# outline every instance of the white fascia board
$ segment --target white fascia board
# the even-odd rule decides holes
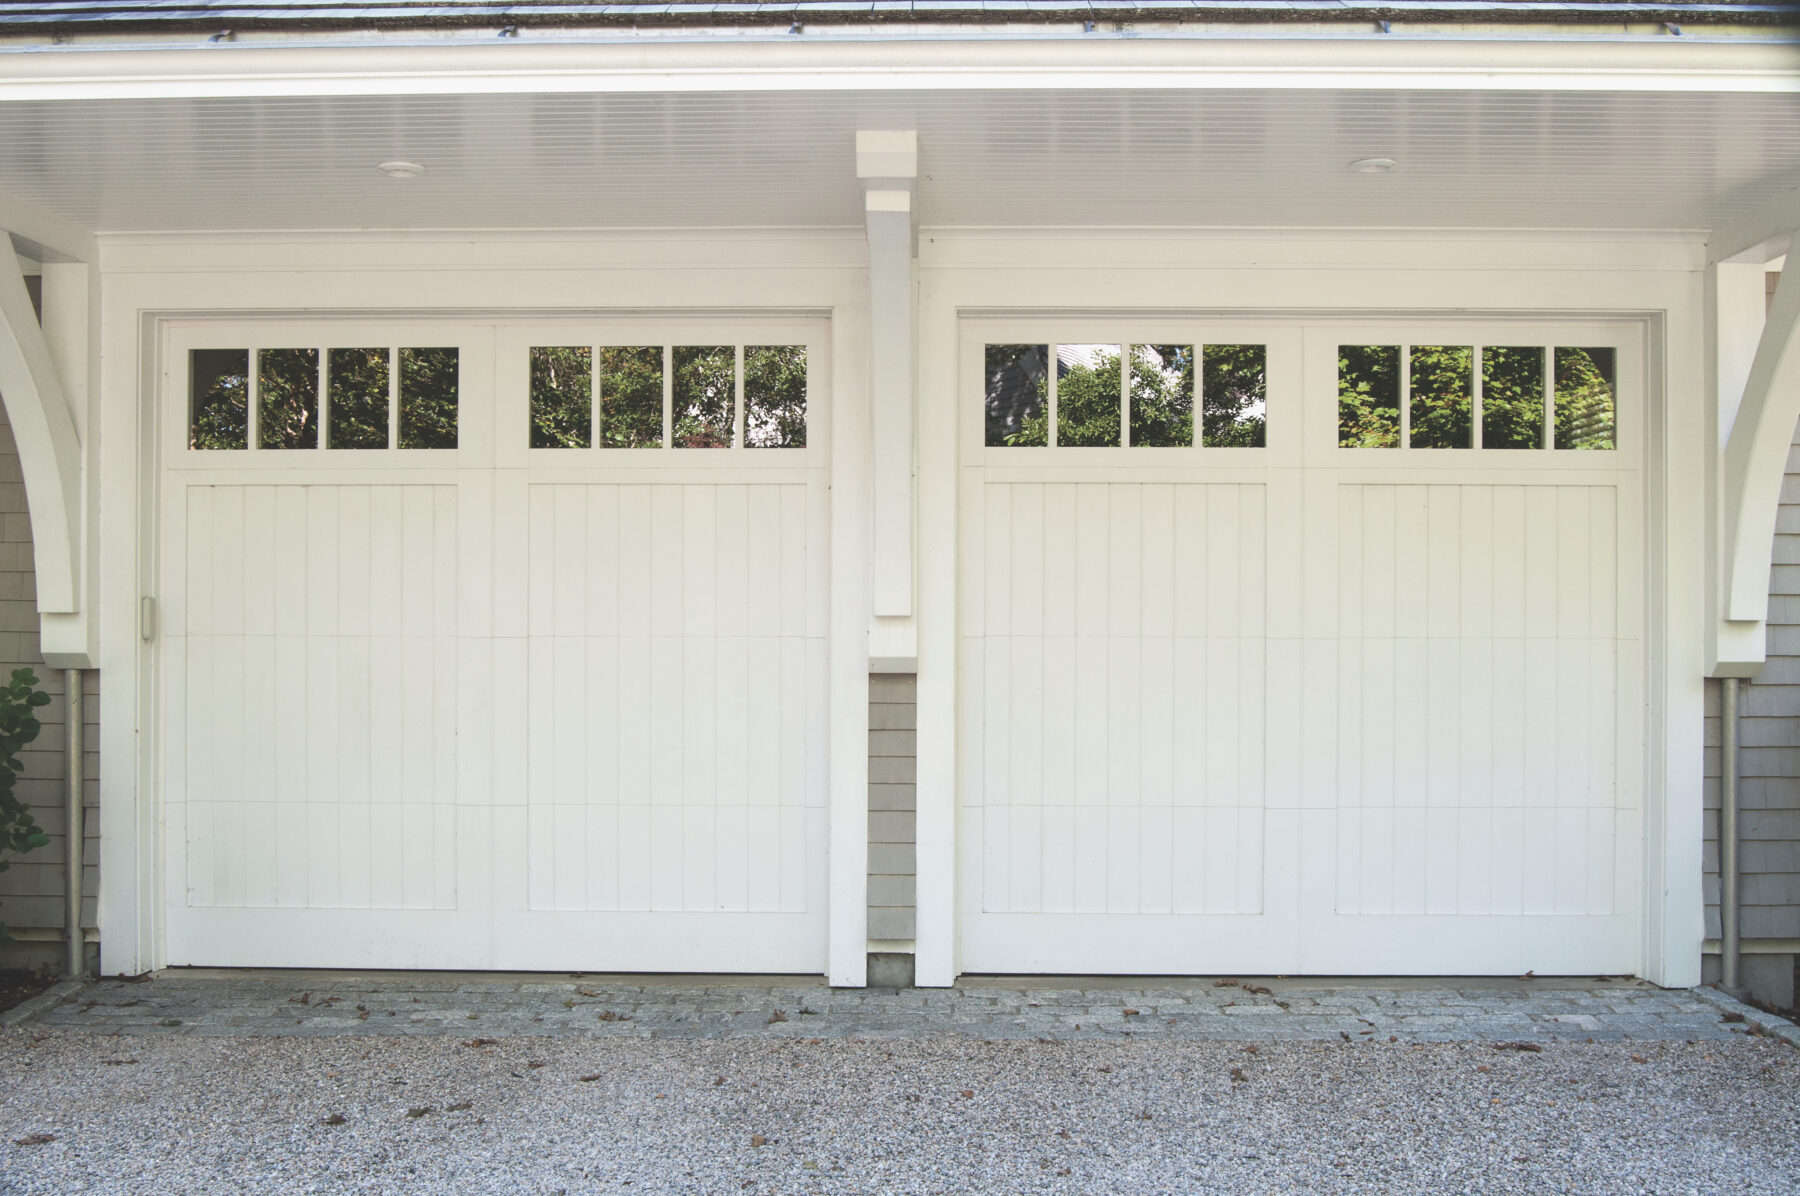
[[[1201,89],[1504,90],[1800,93],[1800,56],[1792,39],[1748,42],[1623,36],[1613,39],[1492,36],[1462,40],[1365,36],[1217,38],[1094,35],[1077,39],[976,32],[961,36],[767,40],[747,37],[546,43],[310,45],[221,44],[149,49],[63,46],[0,49],[0,101],[260,96],[759,91],[923,91],[953,89]]]

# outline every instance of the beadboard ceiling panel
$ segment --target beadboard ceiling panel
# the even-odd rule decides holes
[[[0,194],[32,202],[94,231],[338,228],[487,228],[860,225],[852,141],[857,128],[918,128],[920,136],[919,218],[932,225],[1237,225],[1651,228],[1711,228],[1800,183],[1800,98],[1774,94],[1303,91],[1016,91],[907,94],[712,93],[186,99],[0,104]],[[1376,155],[1398,161],[1390,175],[1355,174],[1348,163]],[[397,158],[424,165],[422,177],[390,179],[376,165]]]

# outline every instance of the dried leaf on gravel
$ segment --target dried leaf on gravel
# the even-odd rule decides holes
[[[1272,995],[1272,990],[1266,987],[1257,985],[1244,985],[1243,988],[1245,992],[1257,995]]]
[[[104,1065],[112,1066],[137,1064],[140,1061],[135,1058],[108,1058],[101,1061]]]
[[[604,1022],[627,1021],[633,1020],[630,1015],[621,1014],[613,1010],[604,1010],[598,1016],[598,1020]]]
[[[288,1003],[298,1005],[306,1006],[311,1004],[310,992],[304,992],[296,996],[288,998]]]
[[[1497,1051],[1509,1051],[1529,1053],[1541,1053],[1543,1048],[1540,1044],[1522,1041],[1504,1042],[1494,1044],[1493,1049]]]
[[[782,1010],[777,1009],[772,1011],[767,1020],[766,1024],[774,1024],[788,1021],[788,1018]]]
[[[1213,986],[1216,988],[1235,987],[1240,983],[1236,979],[1224,978],[1215,981]]]
[[[430,1106],[420,1106],[407,1108],[406,1115],[409,1119],[416,1119],[421,1118],[434,1112],[434,1108]]]
[[[975,1094],[973,1090],[965,1089],[966,1090],[961,1090],[960,1095],[963,1099],[972,1099]]]
[[[470,1110],[473,1106],[471,1101],[461,1101],[446,1106],[446,1112],[458,1112]]]
[[[339,1126],[347,1123],[347,1119],[341,1114],[337,1113],[333,1113],[321,1119],[321,1124],[328,1126]]]
[[[34,1133],[13,1141],[15,1145],[20,1147],[48,1144],[56,1141],[56,1134]]]
[[[759,1148],[767,1145],[767,1138],[760,1134],[753,1134],[750,1139],[750,1146],[753,1148]]]
[[[1744,1014],[1733,1012],[1727,1012],[1722,1014],[1720,1020],[1722,1023],[1733,1024],[1742,1023],[1747,1020]]]
[[[1127,1017],[1140,1015],[1140,1011],[1134,1008],[1126,1008],[1122,1010],[1122,1015]]]
[[[495,1045],[497,1040],[490,1038],[485,1038],[479,1037],[464,1041],[463,1046],[471,1048],[480,1048]]]
[[[1638,1064],[1644,1064],[1648,1063],[1648,1059],[1642,1055],[1630,1055],[1631,1062]]]
[[[589,1083],[597,1081],[603,1078],[601,1074],[596,1073],[578,1077],[578,1082],[585,1083]]]
[[[1479,1073],[1491,1073],[1492,1069],[1491,1066],[1483,1064],[1484,1065],[1478,1065],[1476,1069]]]
[[[1246,1082],[1248,1077],[1244,1070],[1240,1067],[1232,1067],[1230,1070],[1230,1077],[1234,1083]]]

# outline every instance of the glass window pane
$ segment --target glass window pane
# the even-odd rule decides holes
[[[328,386],[329,402],[327,442],[330,449],[383,449],[388,447],[389,352],[386,348],[333,348],[328,353]]]
[[[458,442],[459,349],[452,347],[404,348],[400,349],[399,447],[403,449],[455,449]]]
[[[530,352],[530,448],[581,448],[589,446],[592,407],[592,349],[585,346],[573,347],[533,347]]]
[[[1190,345],[1159,344],[1131,346],[1131,442],[1134,447],[1184,447],[1193,445],[1194,350]]]
[[[272,349],[258,352],[258,440],[260,449],[316,449],[318,441],[318,349]]]
[[[1420,346],[1412,347],[1410,358],[1411,402],[1410,440],[1412,448],[1468,448],[1472,446],[1472,372],[1473,346]]]
[[[1400,347],[1396,345],[1378,346],[1340,346],[1338,367],[1339,403],[1339,442],[1341,447],[1398,447],[1399,441],[1400,387],[1399,383]]]
[[[1202,444],[1207,447],[1264,447],[1266,443],[1266,346],[1258,344],[1239,345],[1206,345],[1202,351]]]
[[[1532,449],[1544,446],[1544,349],[1540,347],[1485,347],[1482,351],[1482,446],[1493,449]]]
[[[1616,350],[1612,348],[1559,348],[1555,348],[1555,445],[1556,449],[1609,450],[1616,448]]]
[[[663,442],[663,349],[659,346],[603,347],[600,351],[601,446],[611,448],[661,447]]]
[[[1107,447],[1122,445],[1121,422],[1121,351],[1118,345],[1089,344],[1073,345],[1057,345],[1057,399],[1058,415],[1057,444],[1075,447]]]
[[[729,448],[733,445],[735,414],[735,352],[733,346],[676,346],[673,350],[673,445],[678,448]]]
[[[745,424],[744,439],[746,447],[803,448],[807,442],[806,409],[806,346],[746,346],[744,353],[745,394]]]
[[[987,345],[985,355],[985,444],[989,446],[1046,446],[1048,442],[1048,345]]]
[[[248,448],[248,349],[213,349],[190,351],[190,448],[206,450]]]

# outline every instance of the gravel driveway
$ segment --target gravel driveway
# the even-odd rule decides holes
[[[1550,1042],[1530,1051],[1491,1042],[1060,1041],[572,1038],[115,1036],[32,1025],[0,1034],[0,1192],[615,1192],[800,1193],[911,1192],[1794,1192],[1800,1189],[1800,1051],[1776,1038],[1746,1036],[1695,1042]]]

